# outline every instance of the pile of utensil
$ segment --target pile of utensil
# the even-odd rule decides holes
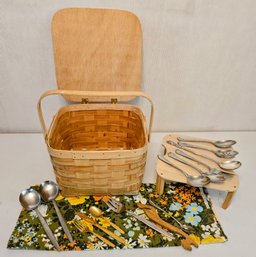
[[[172,140],[168,140],[167,143],[174,147],[175,150],[164,155],[158,155],[158,159],[159,159],[182,173],[187,179],[187,183],[193,186],[197,187],[201,187],[206,185],[210,183],[222,183],[230,176],[235,174],[234,170],[241,166],[241,162],[234,160],[230,160],[233,158],[239,153],[231,148],[237,142],[234,140],[222,140],[216,141],[200,139],[193,138],[177,137],[177,143]],[[171,160],[184,164],[188,167],[193,169],[201,175],[192,175],[182,169]],[[212,158],[208,153],[216,155],[218,160],[223,159],[220,161],[216,161],[216,158]],[[198,167],[199,165],[204,166],[208,171],[204,171]],[[214,163],[218,168],[208,165],[209,162]],[[215,149],[204,146],[208,144],[213,145]],[[206,160],[207,161],[202,161],[202,158]],[[203,143],[203,146],[199,144],[199,143]],[[200,160],[196,158],[200,156]],[[195,143],[197,144],[191,144],[190,142]],[[202,154],[203,151],[206,154]]]
[[[55,200],[55,199],[58,195],[58,188],[57,184],[51,181],[46,181],[41,184],[39,188],[39,192],[31,188],[26,189],[21,192],[19,198],[19,200],[24,209],[29,210],[34,210],[36,213],[47,235],[54,246],[58,251],[60,251],[60,247],[53,233],[43,217],[39,210],[39,207],[41,203],[41,197],[45,202],[49,202],[51,201],[55,210],[60,223],[70,242],[73,242],[73,239],[65,221],[61,213]]]

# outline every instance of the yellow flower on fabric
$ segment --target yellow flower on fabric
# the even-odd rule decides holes
[[[193,234],[190,234],[189,237],[199,245],[200,243],[200,238],[197,236]]]
[[[65,197],[59,193],[55,200],[58,201],[63,199]]]
[[[72,205],[77,205],[81,204],[85,202],[86,201],[84,200],[89,198],[86,196],[81,196],[79,197],[67,197],[66,200]]]
[[[27,243],[31,241],[31,237],[30,236],[26,236],[24,239],[25,242]]]
[[[201,244],[207,244],[212,243],[225,242],[225,241],[224,239],[219,237],[220,238],[215,238],[211,235],[201,240]]]
[[[106,228],[110,226],[111,226],[110,221],[111,223],[110,218],[103,218],[101,219],[100,219],[99,223],[104,227]]]

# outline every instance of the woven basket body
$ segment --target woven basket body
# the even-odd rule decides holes
[[[67,8],[57,12],[54,16],[52,22],[52,33],[57,85],[59,89],[45,92],[38,101],[38,112],[44,136],[54,169],[59,187],[63,195],[68,196],[84,195],[129,194],[136,194],[139,190],[143,177],[146,159],[148,142],[152,125],[153,103],[149,97],[140,91],[141,83],[142,32],[139,20],[135,15],[129,12],[120,10],[79,8]],[[54,117],[48,130],[44,121],[41,105],[43,98],[51,95],[60,95],[67,100],[78,103],[62,107]],[[138,107],[122,103],[136,98],[141,96],[150,103],[151,107],[147,126],[142,112]]]
[[[142,181],[146,161],[147,149],[147,134],[145,128],[145,124],[144,117],[140,109],[134,106],[127,105],[91,105],[79,104],[81,105],[67,106],[59,110],[52,123],[48,137],[47,143],[58,184],[63,195],[68,196],[91,194],[97,195],[112,194],[137,194]]]

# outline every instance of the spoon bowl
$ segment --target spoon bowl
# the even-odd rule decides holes
[[[54,200],[57,196],[59,191],[58,186],[57,184],[52,181],[46,181],[42,183],[39,188],[39,191],[43,200],[46,202]]]
[[[221,168],[225,170],[234,170],[240,167],[241,166],[241,162],[233,160],[229,160],[225,161],[221,163],[221,162],[217,164],[221,167],[219,168]]]
[[[41,201],[40,195],[33,189],[31,188],[23,190],[20,194],[19,199],[19,200],[22,206],[27,210],[33,210],[37,208],[40,205]]]
[[[92,215],[96,217],[100,217],[103,213],[99,208],[95,206],[91,206],[89,209],[89,211]]]

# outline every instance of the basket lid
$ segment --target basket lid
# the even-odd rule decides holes
[[[141,62],[142,34],[140,22],[136,16],[130,12],[121,10],[82,8],[69,8],[58,11],[54,16],[52,22],[52,33],[57,84],[59,89],[72,90],[95,91],[136,91],[140,90],[141,82]],[[72,101],[80,101],[81,97],[71,96],[65,98]],[[92,101],[104,101],[108,99],[100,97]],[[124,101],[132,99],[132,97],[121,97]]]

